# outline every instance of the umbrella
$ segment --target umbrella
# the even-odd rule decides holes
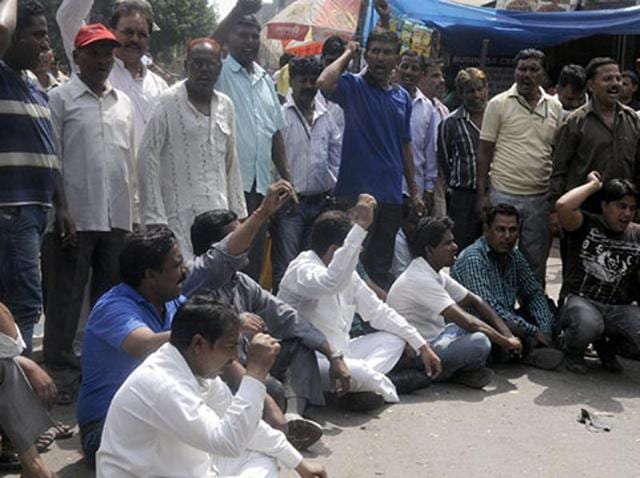
[[[297,0],[275,16],[266,24],[267,38],[271,39],[304,41],[306,40],[321,41],[332,35],[338,35],[347,39],[351,38],[355,32],[362,2],[361,0]]]

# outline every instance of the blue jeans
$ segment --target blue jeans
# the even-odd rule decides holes
[[[303,250],[309,247],[311,228],[316,218],[328,208],[328,200],[323,198],[316,201],[307,201],[301,197],[297,209],[293,213],[281,210],[277,214],[272,224],[272,264],[273,276],[272,289],[276,295],[279,284],[290,262]]]
[[[473,370],[484,367],[491,350],[491,344],[486,335],[480,332],[470,333],[454,324],[448,324],[437,337],[430,342],[431,347],[441,361],[442,371],[436,381],[445,381],[458,371]]]
[[[87,425],[81,426],[80,425],[81,445],[85,459],[89,466],[93,469],[95,469],[96,463],[96,454],[101,444],[101,437],[104,426],[104,419],[99,422],[93,422]]]
[[[0,299],[9,309],[13,315],[22,335],[26,345],[25,355],[31,356],[33,331],[35,326],[39,319],[42,307],[42,295],[40,261],[40,250],[42,238],[46,227],[47,215],[47,208],[39,205],[27,205],[23,206],[0,207]]]

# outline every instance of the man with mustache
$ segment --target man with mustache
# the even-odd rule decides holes
[[[374,31],[368,38],[365,55],[368,64],[366,70],[359,74],[343,73],[352,58],[359,56],[360,48],[356,42],[350,42],[344,53],[323,71],[318,80],[318,86],[330,99],[344,108],[345,123],[341,162],[335,193],[343,208],[352,207],[360,193],[374,194],[379,203],[374,223],[371,227],[362,257],[362,262],[369,276],[381,288],[388,289],[393,279],[390,272],[396,235],[403,218],[402,178],[406,179],[412,206],[421,215],[424,211],[424,205],[415,181],[413,157],[411,142],[411,98],[405,89],[391,83],[391,75],[396,65],[401,44],[396,34],[388,31]]]
[[[565,192],[583,184],[591,171],[597,171],[605,182],[610,179],[621,178],[631,180],[635,185],[640,185],[640,120],[635,111],[619,102],[622,91],[622,80],[618,64],[613,58],[593,58],[586,68],[587,85],[592,94],[590,100],[567,119],[559,132],[553,159],[553,170],[551,178],[551,198],[554,202]],[[600,210],[599,204],[588,201],[585,205],[592,213]]]
[[[466,68],[457,73],[455,82],[458,95],[464,103],[439,125],[437,156],[438,165],[444,176],[446,184],[450,192],[448,208],[449,215],[454,222],[453,234],[459,247],[462,251],[482,234],[482,225],[475,213],[477,156],[483,117],[488,97],[489,87],[487,76],[482,70],[475,68]]]
[[[640,268],[640,226],[632,222],[637,210],[638,190],[628,179],[613,178],[603,184],[601,175],[595,171],[591,171],[585,183],[565,193],[555,205],[560,223],[567,233],[567,271],[561,292],[561,298],[564,302],[559,314],[560,325],[564,331],[564,346],[566,357],[566,368],[574,373],[585,374],[588,370],[584,357],[587,346],[592,343],[605,369],[618,374],[624,370],[615,355],[619,354],[637,359],[640,355],[640,307],[632,304],[638,300],[637,279]],[[600,214],[592,214],[582,209],[586,200],[595,196],[600,202]]]
[[[273,292],[277,293],[279,283],[290,261],[308,247],[312,225],[315,220],[327,207],[336,182],[340,160],[341,139],[339,130],[329,110],[318,101],[316,81],[323,68],[322,63],[315,56],[293,58],[289,64],[290,92],[282,109],[286,124],[283,133],[285,145],[288,152],[292,182],[299,200],[297,208],[282,209],[278,213],[272,225],[273,247],[272,251],[273,269]]]
[[[234,109],[231,100],[225,94],[213,89],[221,68],[221,48],[214,39],[200,38],[191,41],[188,45],[184,67],[188,75],[187,79],[174,85],[160,96],[146,129],[138,153],[138,181],[140,196],[140,220],[142,224],[167,224],[176,235],[182,251],[187,259],[193,256],[188,232],[196,216],[205,211],[218,208],[229,209],[243,219],[247,215],[235,145],[236,134]]]
[[[118,282],[119,275],[117,261],[126,233],[132,230],[134,219],[133,204],[135,180],[133,114],[130,100],[124,93],[112,87],[108,80],[114,61],[114,50],[119,44],[112,33],[101,23],[83,26],[76,36],[73,57],[79,73],[70,80],[50,93],[50,104],[69,209],[75,221],[77,233],[72,237],[61,237],[53,231],[45,236],[43,248],[43,266],[46,285],[44,355],[47,365],[65,369],[79,370],[79,364],[73,350],[73,342],[82,308],[84,290],[91,274],[89,293],[91,307],[101,295]]]
[[[521,362],[543,369],[551,370],[560,366],[564,358],[562,352],[553,349],[554,329],[553,316],[540,283],[536,280],[530,265],[516,246],[520,229],[520,215],[515,207],[505,204],[500,204],[488,210],[484,235],[464,250],[455,262],[451,270],[451,277],[484,300],[500,317],[514,334],[522,340],[524,352]],[[516,310],[516,300],[519,306]]]
[[[543,52],[533,49],[524,49],[515,56],[515,83],[510,89],[494,97],[488,102],[483,119],[478,156],[476,197],[476,212],[481,218],[488,201],[493,205],[504,203],[514,205],[519,211],[522,221],[519,247],[531,265],[540,284],[545,284],[546,260],[550,238],[549,223],[549,180],[551,172],[554,138],[561,121],[562,109],[561,103],[546,93],[541,86],[544,77],[545,57]]]
[[[273,81],[267,72],[256,62],[260,46],[260,25],[254,15],[261,7],[261,0],[238,0],[231,12],[217,27],[212,36],[219,44],[228,46],[229,55],[223,62],[221,72],[216,84],[216,88],[229,96],[234,104],[236,115],[237,147],[247,209],[250,214],[259,207],[272,180],[272,163],[281,178],[290,181],[290,176],[282,131],[285,126],[284,119]],[[267,230],[265,225],[252,247],[249,263],[244,271],[255,280],[260,280]]]
[[[159,95],[168,88],[167,83],[160,77],[147,68],[144,58],[149,49],[150,37],[154,24],[152,7],[146,0],[116,0],[109,25],[120,46],[115,51],[116,58],[109,79],[112,86],[124,92],[132,102],[135,140],[136,149],[140,143],[146,125]],[[94,0],[63,0],[55,14],[69,62],[73,65],[74,37],[90,15]]]

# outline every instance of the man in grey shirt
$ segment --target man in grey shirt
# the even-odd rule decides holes
[[[288,439],[297,447],[303,449],[317,441],[322,436],[322,427],[301,417],[307,404],[325,405],[315,353],[320,352],[330,360],[330,378],[337,390],[348,391],[350,375],[341,353],[334,350],[321,332],[305,320],[300,319],[294,309],[265,290],[247,274],[239,272],[247,263],[247,253],[232,257],[226,250],[224,238],[240,225],[237,216],[229,210],[219,209],[199,214],[191,228],[191,240],[195,257],[188,265],[189,272],[183,286],[183,293],[188,297],[197,293],[209,293],[221,302],[234,306],[242,313],[243,325],[242,332],[246,334],[265,332],[282,341],[280,354],[271,372],[273,376],[284,379],[287,415]],[[265,221],[277,211],[285,202],[296,196],[290,183],[283,179],[270,186],[263,203],[251,214]],[[231,278],[222,283],[218,280],[221,276]],[[231,269],[237,271],[229,275]]]

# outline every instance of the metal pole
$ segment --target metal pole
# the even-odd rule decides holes
[[[490,40],[488,39],[483,39],[482,41],[480,57],[480,64],[479,66],[482,70],[486,67],[488,55],[489,46]]]

